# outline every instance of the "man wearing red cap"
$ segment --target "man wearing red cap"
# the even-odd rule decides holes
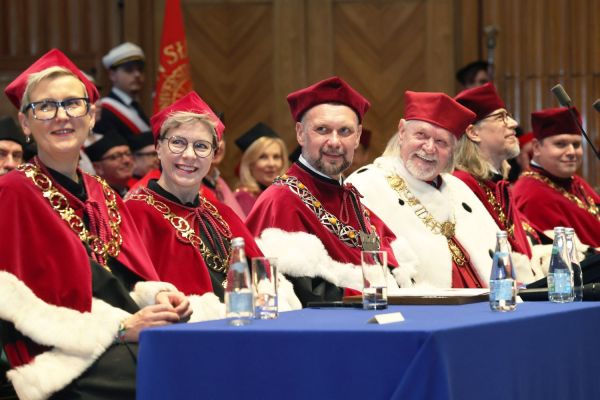
[[[585,180],[576,174],[577,169],[581,166],[583,154],[582,137],[576,124],[567,108],[554,108],[533,112],[531,118],[534,136],[533,145],[533,158],[531,162],[531,170],[524,173],[514,186],[515,205],[525,215],[535,228],[541,231],[551,230],[556,226],[573,227],[582,243],[595,247],[600,247],[600,214],[598,206],[600,197]]]
[[[460,288],[487,287],[492,260],[488,253],[494,249],[497,226],[482,204],[464,183],[450,174],[453,164],[453,152],[456,142],[476,115],[443,93],[422,93],[407,91],[405,95],[405,113],[398,126],[398,133],[388,146],[383,156],[376,159],[374,163],[355,172],[349,179],[363,193],[365,204],[382,218],[398,238],[403,238],[405,246],[396,256],[402,255],[406,261],[399,260],[401,269],[409,262],[415,267],[415,272],[410,275],[412,285],[416,287]]]
[[[370,106],[368,101],[340,78],[332,77],[290,94],[287,98],[292,115],[296,122],[296,133],[298,142],[302,148],[302,154],[296,163],[261,194],[248,217],[246,223],[255,236],[261,236],[257,242],[266,255],[278,257],[281,272],[289,276],[297,295],[303,304],[311,301],[328,300],[340,300],[344,294],[357,294],[363,287],[361,269],[355,267],[361,263],[361,250],[373,250],[380,249],[388,252],[388,265],[396,267],[397,263],[389,244],[394,237],[381,221],[361,204],[361,197],[353,186],[343,183],[341,174],[351,163],[354,151],[359,143],[362,117]],[[396,283],[391,276],[388,280],[388,292]],[[396,272],[396,279],[402,279]],[[393,270],[401,272],[398,267]]]
[[[456,168],[454,175],[466,183],[484,205],[499,227],[508,232],[508,239],[514,252],[512,259],[516,265],[517,279],[522,282],[528,283],[541,277],[540,262],[546,248],[538,248],[533,263],[529,263],[532,256],[532,249],[523,226],[533,233],[536,242],[540,242],[537,235],[514,206],[507,177],[510,168],[507,160],[519,155],[519,144],[516,134],[517,123],[510,115],[492,83],[465,90],[455,97],[456,101],[477,114],[475,121],[467,127],[466,131],[459,141],[456,151]]]

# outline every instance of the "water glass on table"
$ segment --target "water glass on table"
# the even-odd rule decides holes
[[[277,279],[277,259],[266,257],[255,257],[251,259],[252,267],[252,278],[255,295],[255,317],[258,319],[273,319],[278,317]]]
[[[362,293],[363,309],[387,309],[387,253],[384,251],[361,251],[361,261],[363,280],[363,289]]]

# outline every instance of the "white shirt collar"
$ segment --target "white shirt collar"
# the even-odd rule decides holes
[[[317,175],[324,177],[328,179],[332,179],[331,177],[326,175],[320,171],[316,169],[311,165],[309,163],[303,156],[304,155],[300,155],[298,159],[298,162],[302,164]],[[343,180],[341,176],[340,175],[339,181],[340,185],[343,184]]]
[[[132,97],[120,89],[116,87],[113,87],[112,89],[113,93],[117,95],[127,106],[131,106],[132,101],[133,101]]]

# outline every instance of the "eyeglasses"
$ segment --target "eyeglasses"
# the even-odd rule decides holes
[[[511,119],[514,120],[513,116],[508,112],[504,110],[491,114],[484,118],[482,119],[493,119],[499,121],[503,121],[504,125],[508,125],[509,124]]]
[[[136,157],[157,157],[158,155],[159,154],[155,151],[151,151],[147,152],[135,152],[134,155]]]
[[[59,107],[63,108],[68,116],[72,118],[79,118],[88,114],[90,106],[89,99],[87,98],[71,98],[60,101],[44,100],[30,103],[22,109],[24,114],[31,107],[34,119],[46,121],[54,119],[57,115]]]
[[[171,152],[177,154],[182,154],[187,150],[189,143],[187,139],[182,137],[177,136],[173,136],[168,138],[162,138],[161,140],[168,140],[168,146]],[[197,140],[192,143],[192,147],[197,157],[204,158],[208,156],[213,152],[214,148],[211,142],[204,140]]]
[[[102,157],[100,160],[103,161],[107,160],[112,162],[115,161],[119,161],[123,159],[124,157],[131,158],[133,154],[129,151],[124,151]]]

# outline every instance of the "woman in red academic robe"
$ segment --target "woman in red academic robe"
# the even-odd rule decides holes
[[[224,299],[224,284],[228,267],[231,241],[233,237],[244,237],[247,257],[262,256],[252,236],[238,216],[227,206],[198,195],[202,180],[208,171],[219,139],[224,129],[224,125],[206,104],[195,92],[192,92],[152,117],[151,121],[162,170],[159,178],[149,180],[147,185],[130,192],[126,199],[126,204],[132,214],[149,252],[160,278],[175,285],[186,294],[200,294],[211,292]]]
[[[39,59],[6,88],[6,94],[19,111],[19,121],[26,136],[37,142],[38,156],[0,179],[0,218],[4,227],[0,231],[0,339],[12,368],[7,375],[21,398],[133,398],[135,394],[135,357],[140,329],[145,327],[170,323],[189,317],[189,301],[169,283],[141,281],[159,280],[130,215],[117,195],[102,179],[89,176],[78,169],[79,151],[94,123],[94,103],[98,97],[97,90],[64,54],[55,48]]]

